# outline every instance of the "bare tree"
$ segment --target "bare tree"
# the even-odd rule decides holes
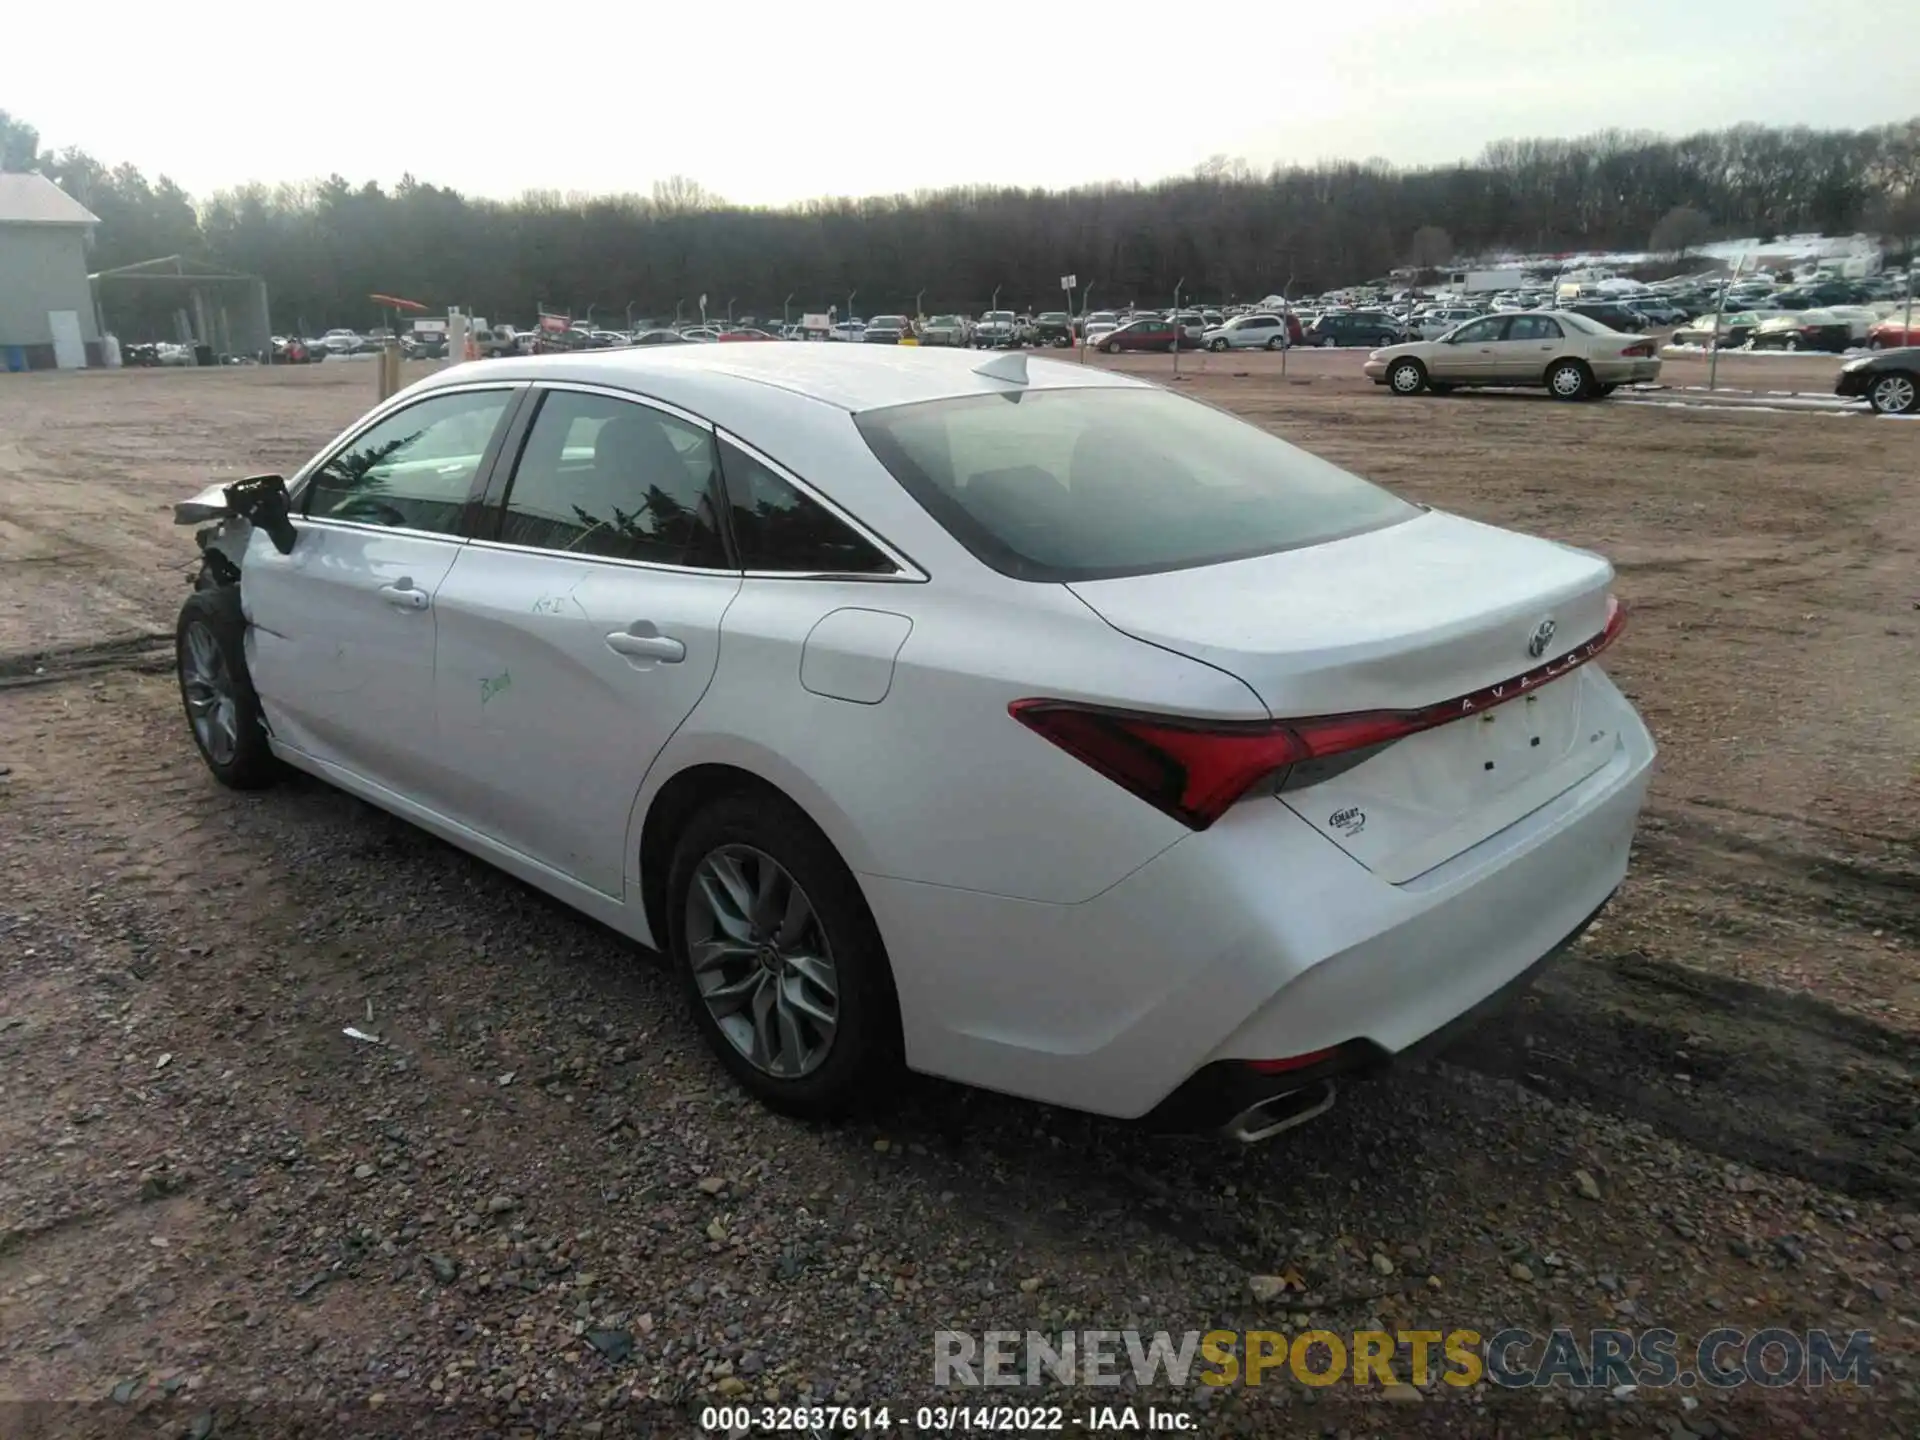
[[[1454,241],[1446,230],[1436,225],[1424,225],[1414,232],[1409,247],[1409,263],[1423,269],[1438,268],[1451,260],[1455,253]]]
[[[725,203],[693,178],[677,173],[652,184],[652,200],[655,211],[663,215],[678,215],[719,208]]]
[[[1677,259],[1684,259],[1686,253],[1704,241],[1711,228],[1711,222],[1705,214],[1690,205],[1678,205],[1669,210],[1654,227],[1649,244],[1651,250],[1659,253],[1672,254]]]

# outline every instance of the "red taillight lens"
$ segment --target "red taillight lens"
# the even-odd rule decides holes
[[[1626,347],[1621,353],[1624,358],[1651,358],[1655,353],[1655,348],[1650,342],[1643,342]]]
[[[1310,756],[1289,729],[1266,722],[1212,722],[1119,712],[1041,699],[1013,701],[1008,711],[1016,719],[1142,799],[1197,830],[1206,828],[1264,777],[1278,773]]]
[[[1624,629],[1625,611],[1611,596],[1602,632],[1557,659],[1496,684],[1416,710],[1361,712],[1260,722],[1211,721],[1125,711],[1042,698],[1016,700],[1007,707],[1012,717],[1148,803],[1196,830],[1204,830],[1262,781],[1307,760],[1328,758],[1388,743],[1506,703],[1596,658]]]

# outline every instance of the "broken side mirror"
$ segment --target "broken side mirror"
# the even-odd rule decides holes
[[[226,487],[224,491],[231,512],[263,530],[281,555],[291,554],[298,533],[291,524],[288,493],[284,477],[278,474],[265,474],[246,478]]]

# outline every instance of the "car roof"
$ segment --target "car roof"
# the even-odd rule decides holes
[[[412,388],[423,391],[445,385],[483,380],[566,381],[628,389],[704,415],[708,401],[728,395],[738,400],[742,384],[767,385],[852,412],[973,395],[1005,393],[1010,382],[979,373],[983,360],[967,351],[786,342],[749,346],[657,346],[481,360],[450,367]],[[1026,361],[1027,389],[1106,388],[1152,388],[1147,382],[1106,370],[1035,357]]]

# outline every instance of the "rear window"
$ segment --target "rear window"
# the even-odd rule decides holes
[[[1601,335],[1609,333],[1609,328],[1592,319],[1585,312],[1570,310],[1558,312],[1558,317],[1571,328],[1589,335]]]
[[[1045,582],[1090,580],[1200,566],[1326,542],[1417,516],[1418,508],[1219,409],[1156,389],[1071,388],[964,397],[870,411],[854,418],[875,455],[935,520],[987,565],[1014,578]]]

